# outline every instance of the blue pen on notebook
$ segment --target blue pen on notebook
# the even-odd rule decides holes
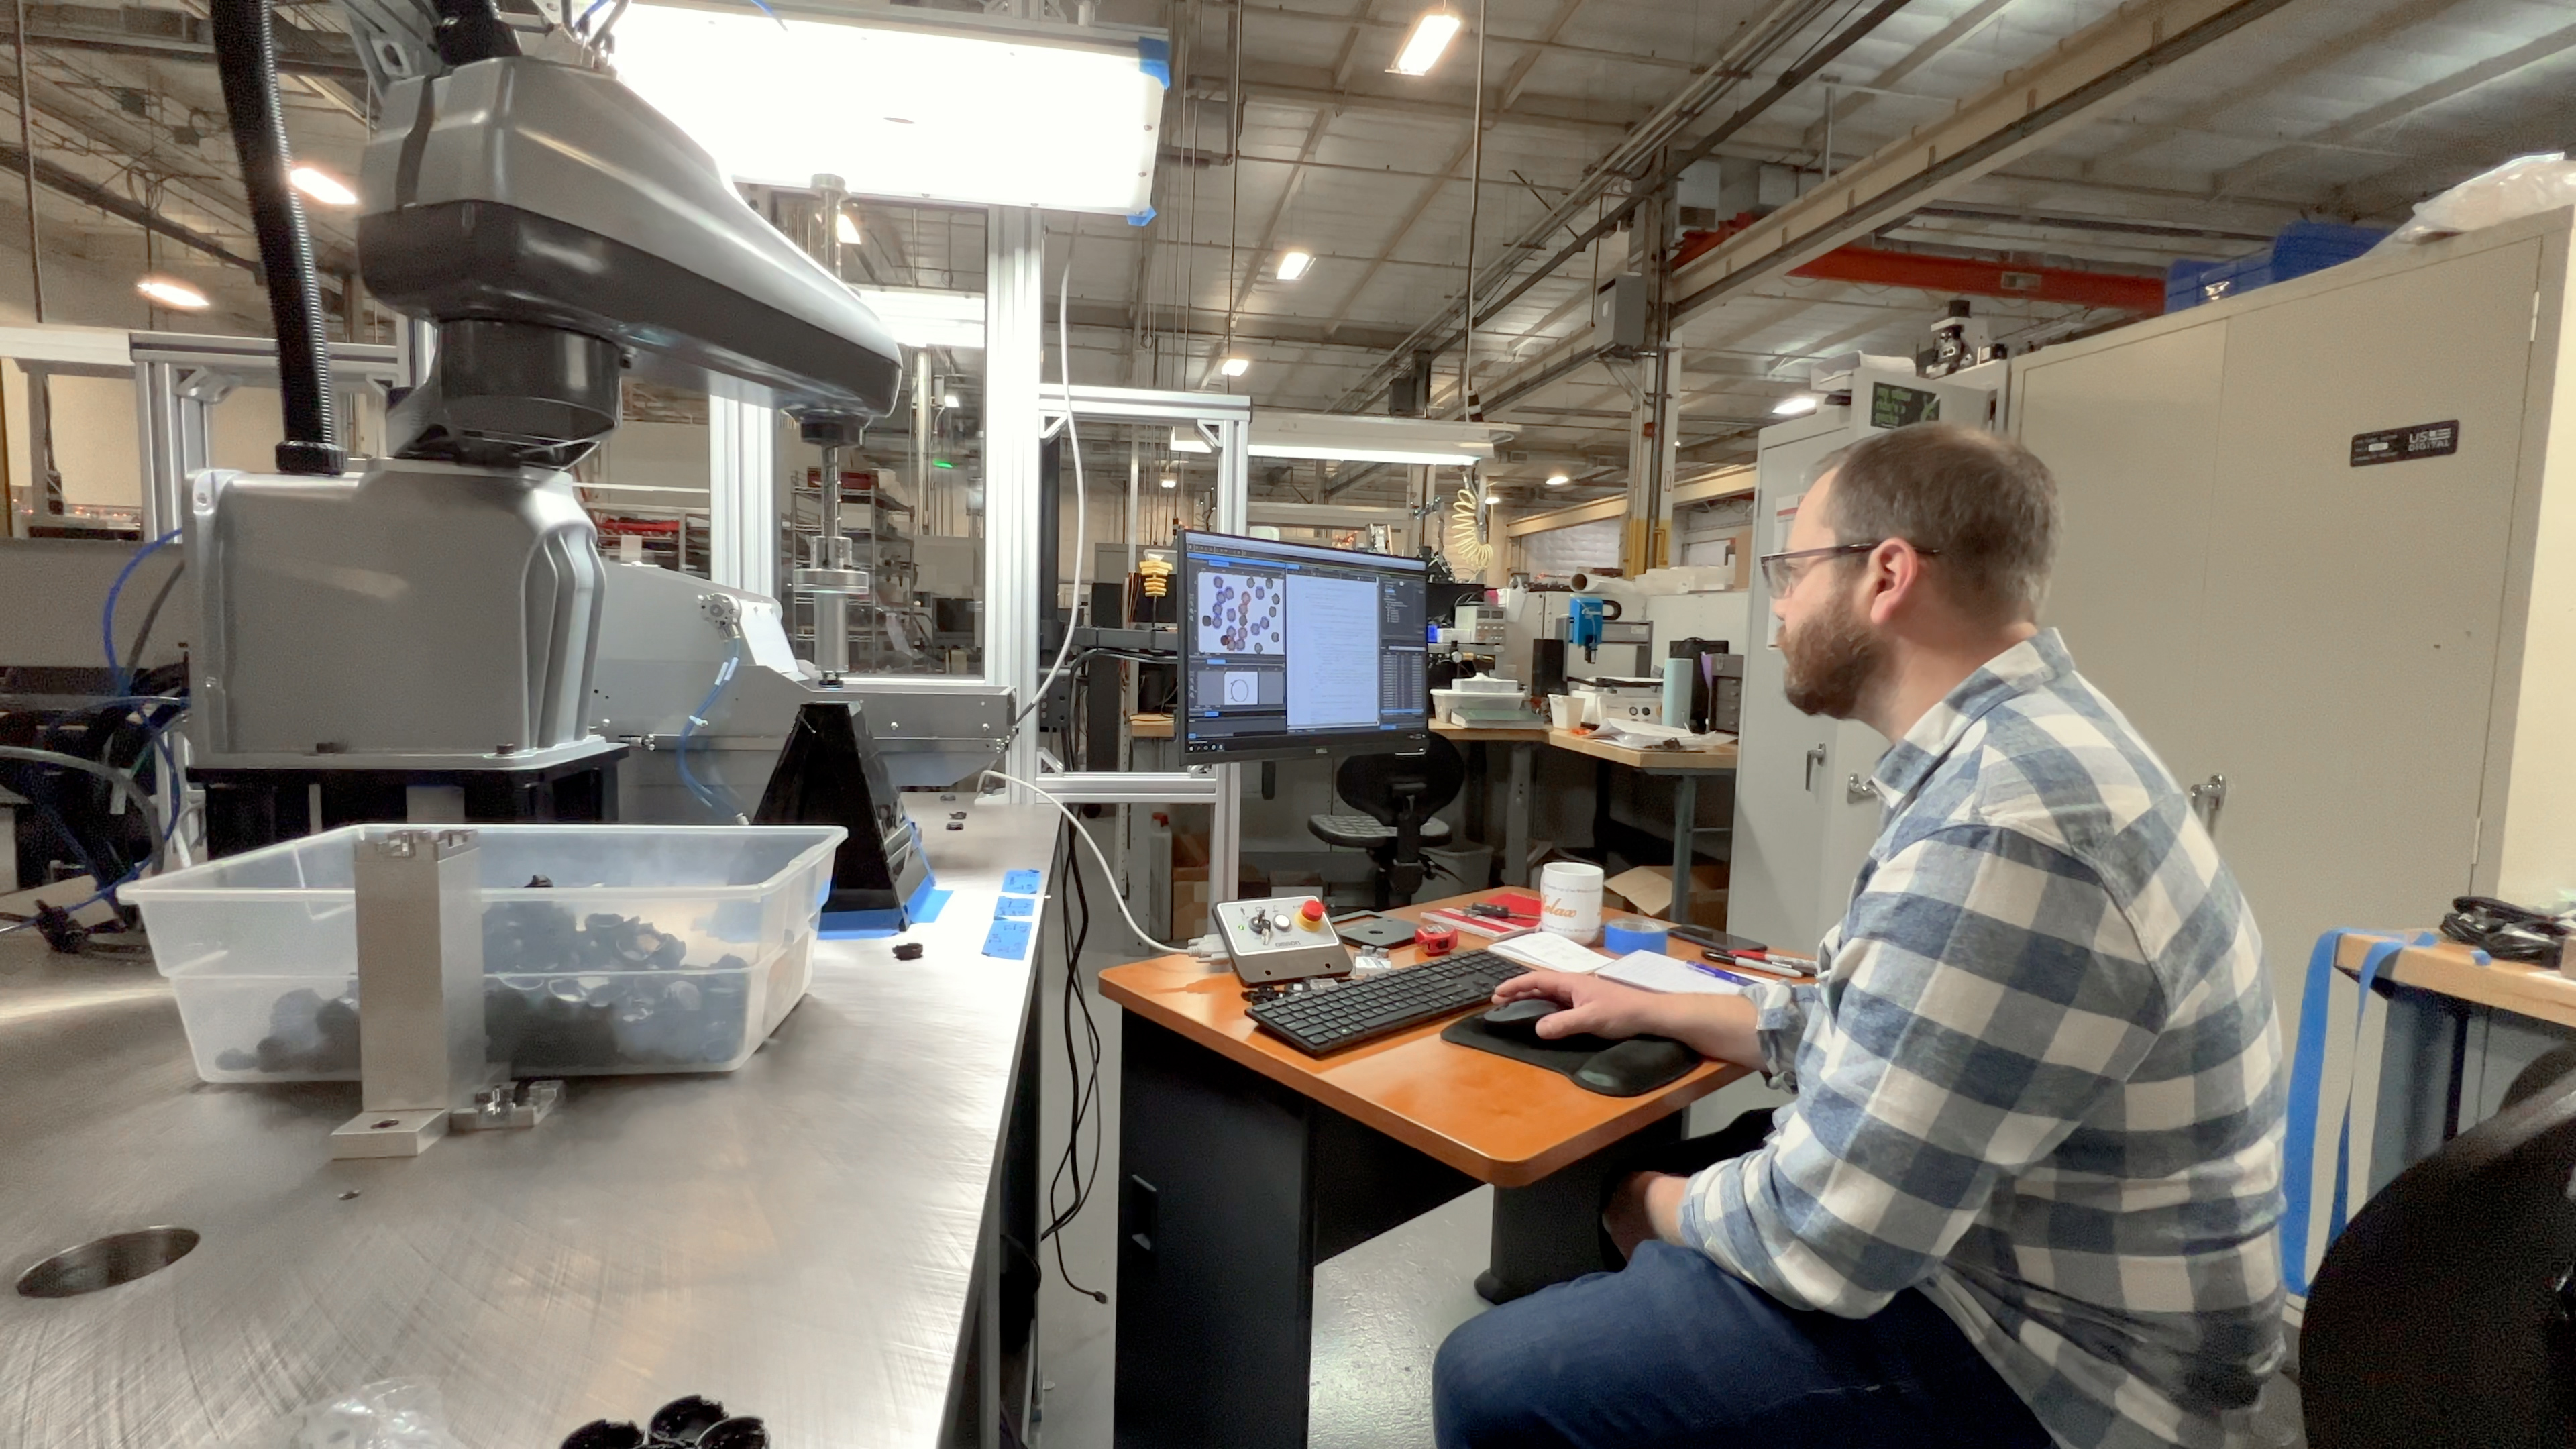
[[[1684,963],[1693,969],[1722,980],[1748,988],[1770,984],[1766,981],[1719,968],[1701,961],[1689,961]]]

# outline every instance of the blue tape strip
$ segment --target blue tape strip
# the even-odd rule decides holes
[[[1171,82],[1170,47],[1168,40],[1149,37],[1138,37],[1137,44],[1140,70],[1167,88]]]
[[[1036,895],[1042,888],[1043,879],[1041,871],[1024,869],[1008,872],[1001,887],[1003,894]]]
[[[2326,932],[2313,947],[2303,988],[2301,1017],[2289,1083],[2284,1168],[2284,1210],[2279,1229],[2284,1279],[2290,1291],[2304,1297],[2310,1286],[2306,1268],[2312,1203],[2310,1197],[2321,1103],[2331,989],[2341,942],[2349,936],[2371,940],[2358,974],[2359,996],[2353,1023],[2356,1058],[2368,996],[2386,963],[2409,945],[2431,945],[2437,938],[2428,933],[2411,937],[2386,932],[2345,929]],[[2348,1222],[2351,1107],[2349,1090],[2341,1110],[2325,1244],[2329,1249]]]
[[[1143,227],[1151,224],[1158,214],[1155,208],[1149,205],[1138,212],[1129,214],[1125,219],[1131,227]]]
[[[910,922],[917,925],[936,921],[951,895],[950,891],[935,887],[935,877],[927,877],[906,902],[905,913]]]
[[[906,926],[904,913],[891,908],[870,910],[822,913],[818,927],[819,938],[827,940],[878,939],[901,934]]]
[[[1035,898],[1026,896],[1003,896],[997,901],[996,918],[1028,918],[1034,916]]]
[[[1026,919],[998,919],[993,922],[983,948],[984,955],[1017,961],[1026,957],[1034,922]]]

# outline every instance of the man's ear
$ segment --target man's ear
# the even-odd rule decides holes
[[[1920,559],[1908,548],[1896,540],[1885,540],[1864,559],[1869,594],[1867,612],[1872,624],[1885,625],[1914,600],[1923,583]]]

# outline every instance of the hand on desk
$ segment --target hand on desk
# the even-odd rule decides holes
[[[1583,1033],[1618,1040],[1656,1031],[1654,1016],[1659,994],[1581,974],[1537,970],[1502,983],[1493,996],[1497,1006],[1532,997],[1554,1001],[1564,1008],[1540,1020],[1534,1027],[1538,1036],[1549,1041]]]
[[[1703,1056],[1755,1068],[1763,1066],[1753,1004],[1743,995],[1652,992],[1582,974],[1534,971],[1502,983],[1494,995],[1497,1005],[1535,997],[1558,1002],[1565,1008],[1537,1023],[1540,1038],[1555,1039],[1583,1032],[1615,1040],[1649,1034],[1679,1041]]]

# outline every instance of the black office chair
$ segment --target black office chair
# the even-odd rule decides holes
[[[1309,817],[1310,832],[1328,844],[1368,850],[1376,867],[1374,906],[1386,910],[1399,895],[1409,904],[1424,877],[1421,846],[1447,844],[1452,834],[1450,826],[1433,815],[1457,798],[1466,776],[1463,758],[1447,739],[1433,734],[1425,752],[1419,756],[1363,755],[1346,758],[1336,771],[1336,794],[1362,814],[1317,814]]]
[[[2554,1052],[2518,1078],[2503,1110],[2403,1172],[2361,1209],[2328,1252],[2309,1296],[2301,1339],[2300,1400],[2311,1449],[2541,1449],[2576,1444],[2576,1200],[2569,1199],[2576,1155],[2576,1063]]]

